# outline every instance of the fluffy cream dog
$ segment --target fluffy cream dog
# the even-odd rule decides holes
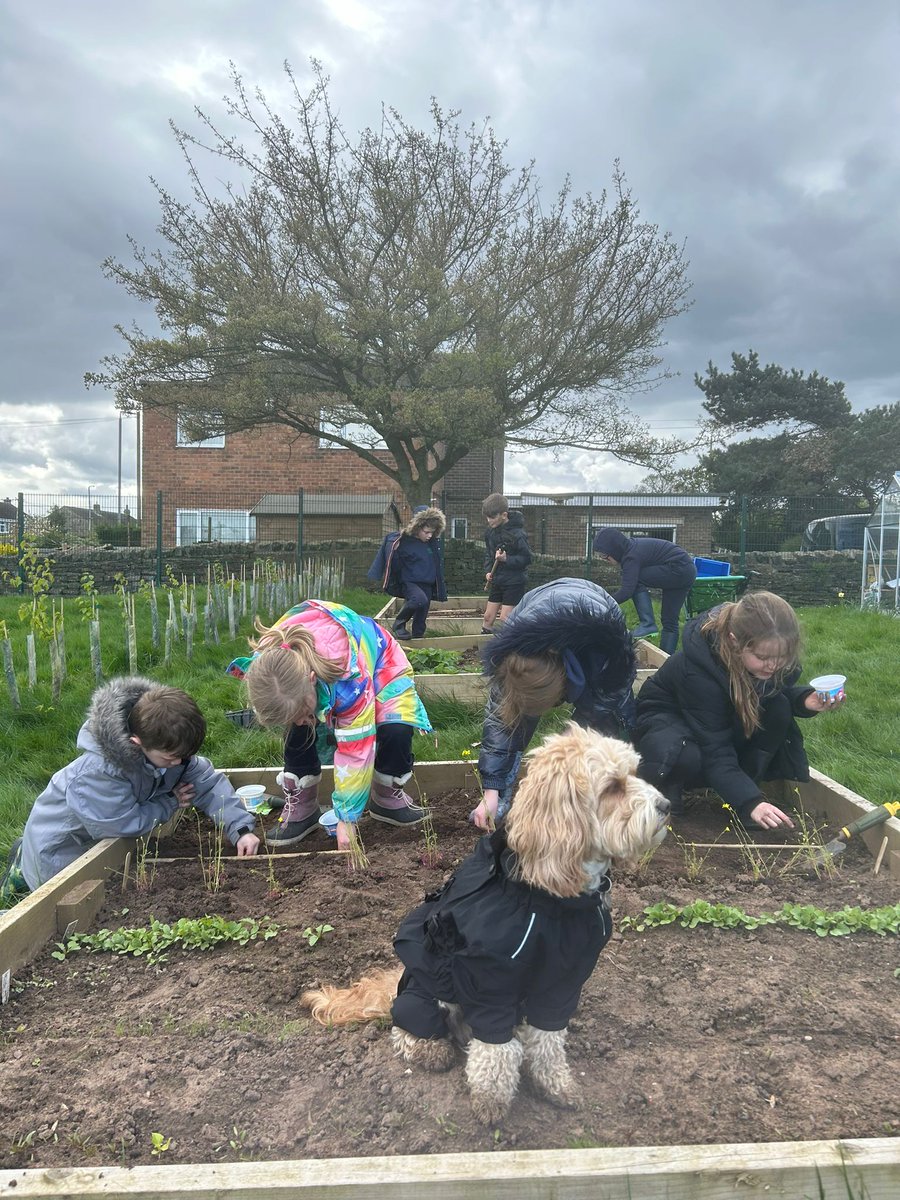
[[[533,1088],[550,1102],[565,1106],[577,1104],[577,1091],[565,1054],[566,1029],[585,983],[612,931],[608,902],[610,864],[616,860],[634,861],[664,839],[669,803],[655,789],[635,776],[639,758],[629,745],[572,724],[563,733],[551,736],[528,754],[528,769],[503,826],[481,842],[439,892],[432,895],[405,918],[393,944],[403,968],[371,973],[348,989],[325,988],[305,993],[300,1000],[322,1024],[337,1025],[392,1015],[394,1047],[405,1061],[433,1071],[453,1066],[457,1044],[467,1051],[466,1076],[476,1117],[490,1125],[502,1119],[515,1095],[523,1066]]]

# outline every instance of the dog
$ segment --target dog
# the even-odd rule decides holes
[[[523,1069],[534,1091],[550,1102],[567,1108],[578,1104],[578,1092],[565,1053],[566,1030],[585,983],[613,929],[607,900],[612,862],[635,862],[665,838],[669,803],[655,788],[635,776],[640,757],[628,744],[571,724],[528,753],[528,769],[503,824],[482,840],[442,888],[404,918],[393,945],[402,966],[370,973],[348,988],[323,987],[303,994],[300,1001],[318,1022],[331,1027],[391,1016],[393,1049],[408,1063],[435,1072],[452,1067],[459,1047],[466,1051],[466,1078],[475,1115],[484,1124],[495,1125],[504,1118],[516,1094]]]

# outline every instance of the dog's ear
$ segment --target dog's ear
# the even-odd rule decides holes
[[[562,897],[579,895],[585,884],[584,862],[592,857],[597,843],[597,812],[592,799],[595,789],[589,751],[592,747],[589,732],[570,725],[565,733],[548,737],[543,744],[530,753],[528,771],[518,790],[506,823],[508,842],[519,860],[519,874],[523,881]]]

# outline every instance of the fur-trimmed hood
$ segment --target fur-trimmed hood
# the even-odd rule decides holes
[[[511,653],[535,654],[550,650],[562,653],[569,651],[582,661],[586,674],[603,676],[604,685],[614,690],[630,683],[635,678],[636,663],[634,651],[619,607],[602,587],[586,580],[562,578],[540,586],[527,593],[500,631],[494,635],[483,654],[485,674],[492,674],[501,661]]]
[[[77,743],[80,750],[93,752],[126,772],[141,768],[146,759],[141,748],[129,740],[132,735],[128,724],[131,711],[139,698],[149,690],[160,685],[149,679],[137,676],[115,678],[95,692],[84,724],[79,733]]]
[[[426,525],[433,525],[436,529],[436,536],[442,536],[446,526],[446,520],[442,511],[436,507],[420,506],[414,510],[412,517],[401,532],[408,536],[413,536]]]

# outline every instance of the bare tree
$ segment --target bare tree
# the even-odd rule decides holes
[[[350,141],[329,102],[328,81],[314,63],[315,85],[305,96],[287,66],[295,113],[289,123],[234,73],[226,120],[247,131],[251,149],[201,111],[202,137],[171,126],[187,161],[193,202],[182,202],[157,185],[165,251],[148,252],[132,241],[133,267],[108,258],[103,269],[132,295],[155,306],[164,337],[119,327],[127,348],[85,379],[113,388],[122,411],[151,406],[178,410],[188,429],[202,435],[274,424],[348,448],[393,480],[413,503],[430,498],[434,484],[473,448],[504,440],[513,447],[584,448],[654,467],[684,447],[653,438],[620,398],[658,382],[663,325],[686,308],[687,283],[682,248],[642,219],[616,163],[610,195],[573,197],[567,181],[548,208],[542,205],[532,165],[513,171],[490,126],[459,128],[456,112],[445,113],[432,101],[430,130],[416,130],[393,109],[383,109],[381,124]],[[228,161],[233,183],[215,193],[203,182],[196,158],[201,150]]]

